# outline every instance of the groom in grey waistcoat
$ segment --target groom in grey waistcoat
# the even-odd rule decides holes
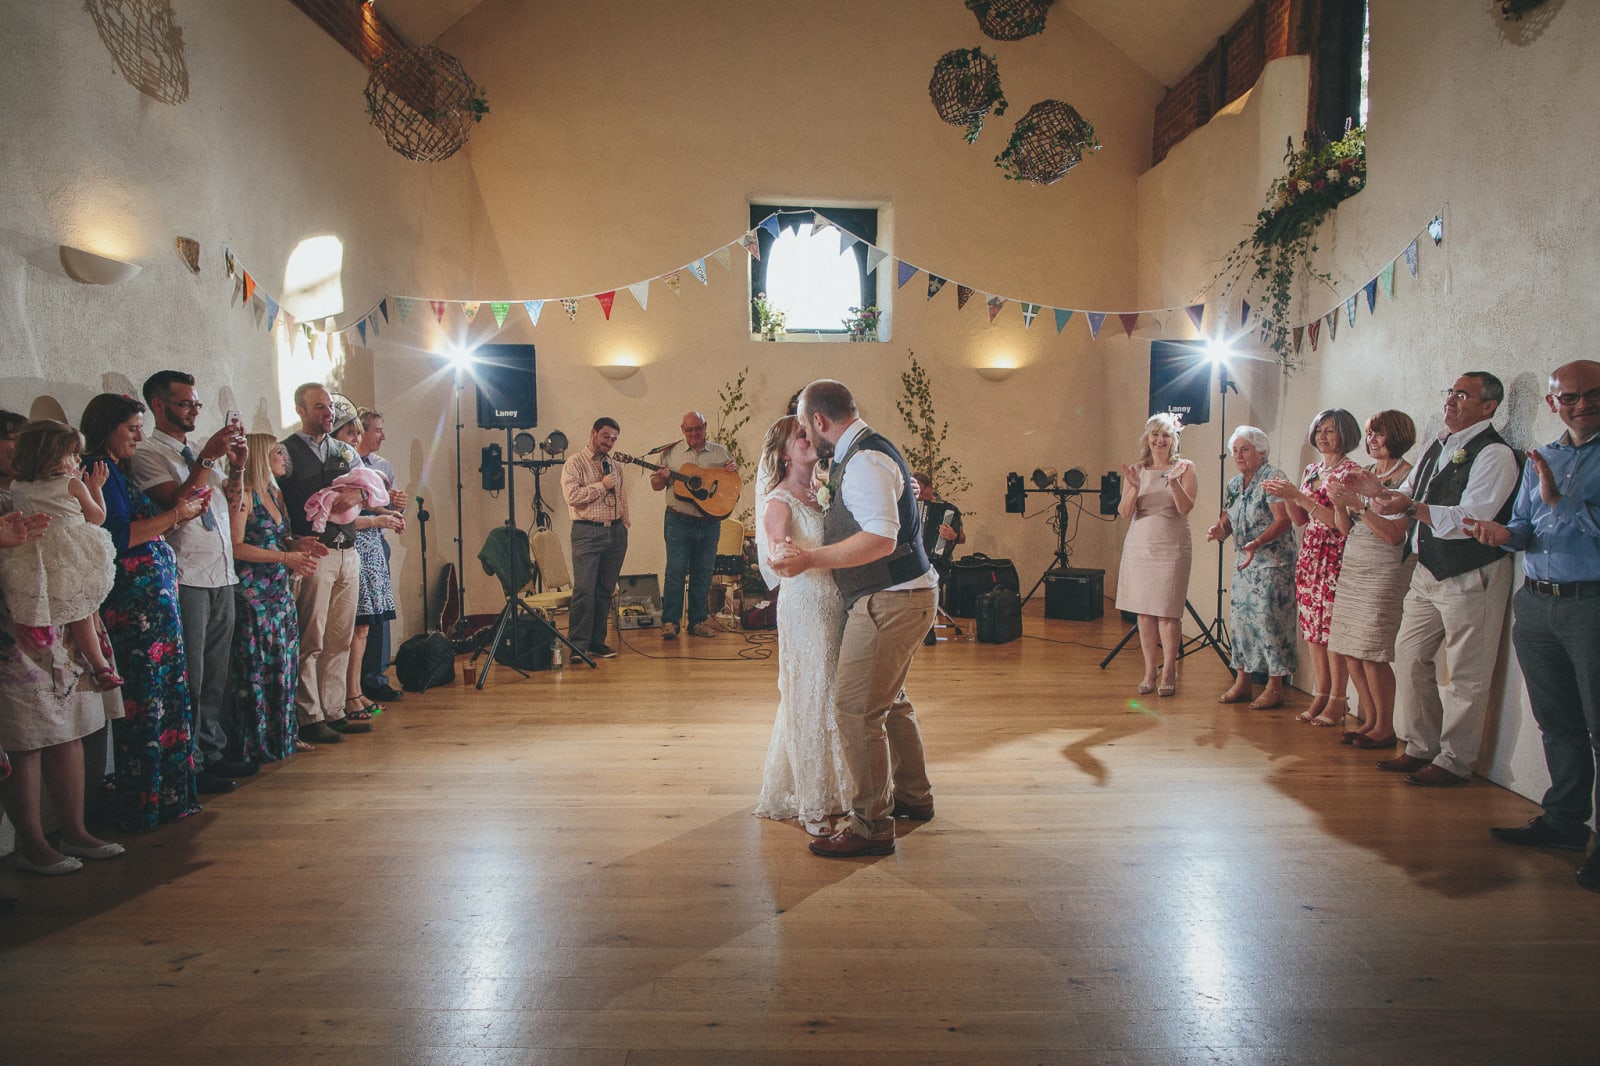
[[[818,380],[801,392],[797,414],[820,458],[833,458],[827,484],[818,492],[824,510],[824,545],[808,550],[787,546],[771,563],[782,577],[814,569],[831,570],[848,609],[836,676],[836,716],[853,783],[851,809],[837,834],[811,841],[810,851],[827,858],[891,854],[895,849],[894,817],[926,821],[933,817],[933,803],[915,711],[902,688],[912,661],[933,621],[938,578],[923,549],[915,490],[905,462],[895,446],[860,420],[851,391],[838,381]]]

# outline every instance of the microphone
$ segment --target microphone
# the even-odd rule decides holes
[[[602,457],[601,462],[602,471],[603,475],[611,475],[612,469],[609,459]]]

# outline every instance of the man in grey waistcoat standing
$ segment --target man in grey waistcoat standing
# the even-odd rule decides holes
[[[827,484],[819,490],[819,504],[825,509],[823,546],[808,550],[786,545],[773,557],[772,566],[783,577],[814,569],[832,570],[848,610],[836,675],[836,716],[853,783],[851,809],[837,834],[810,842],[810,851],[825,858],[885,855],[895,851],[894,817],[925,821],[933,817],[933,803],[915,711],[903,689],[910,665],[933,621],[937,578],[923,549],[915,490],[905,462],[895,446],[860,420],[851,391],[838,381],[820,380],[808,385],[799,398],[798,416],[819,456],[833,459]]]

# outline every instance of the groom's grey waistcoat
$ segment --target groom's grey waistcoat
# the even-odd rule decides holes
[[[850,462],[859,451],[877,451],[887,456],[899,467],[903,486],[897,501],[899,528],[895,547],[889,556],[861,566],[834,570],[832,574],[848,608],[862,597],[911,580],[927,572],[930,565],[923,547],[918,510],[908,469],[903,458],[892,443],[872,429],[866,428],[856,439],[848,452],[834,463],[829,480],[832,487],[832,499],[823,521],[824,544],[838,543],[861,531],[861,527],[843,504],[840,490]]]

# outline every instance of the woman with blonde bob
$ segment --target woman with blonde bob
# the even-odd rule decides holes
[[[1192,551],[1188,515],[1193,508],[1197,492],[1197,478],[1192,462],[1178,457],[1180,422],[1175,415],[1159,413],[1149,418],[1140,436],[1139,462],[1122,466],[1124,481],[1118,515],[1130,521],[1119,569],[1116,608],[1136,614],[1145,671],[1137,690],[1143,695],[1155,691],[1161,698],[1176,695],[1177,655],[1182,641],[1181,618],[1186,598]]]

